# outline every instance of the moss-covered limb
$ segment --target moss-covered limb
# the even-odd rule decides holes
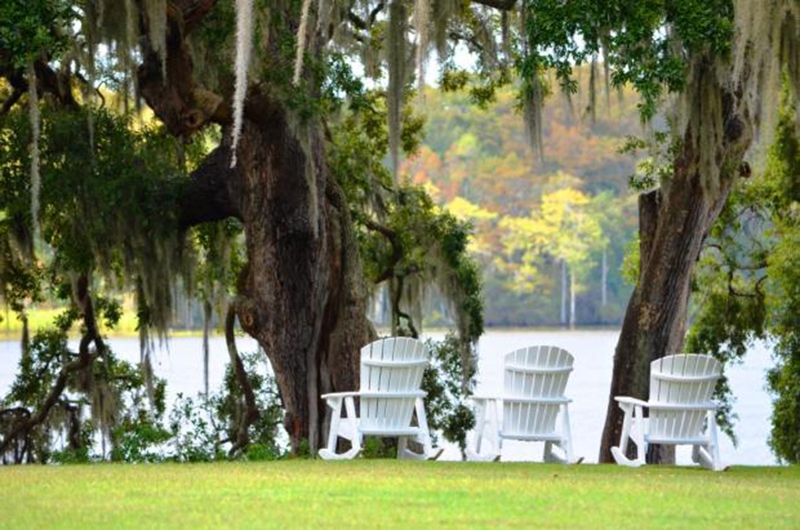
[[[395,276],[395,268],[403,256],[403,249],[398,239],[397,233],[386,226],[371,219],[364,219],[362,223],[370,230],[376,232],[384,236],[390,244],[392,248],[392,254],[390,260],[382,271],[373,279],[373,283],[377,285],[391,279]]]

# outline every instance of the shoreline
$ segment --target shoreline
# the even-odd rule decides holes
[[[548,332],[585,332],[618,331],[621,327],[612,325],[582,325],[571,328],[555,326],[521,326],[507,327],[503,326],[486,328],[483,335],[490,333]],[[175,338],[198,338],[203,336],[203,329],[178,329],[168,331],[166,335],[167,340]],[[22,327],[16,326],[11,328],[0,327],[0,341],[4,342],[19,341],[21,336]],[[127,339],[139,337],[138,331],[127,329],[121,330],[101,330],[105,338],[112,339],[118,338]],[[433,327],[423,329],[422,336],[444,334],[454,329],[446,327]],[[389,336],[389,327],[379,327],[375,329],[379,336]],[[224,331],[215,329],[210,332],[210,338],[224,337]],[[31,336],[37,331],[49,326],[41,326],[30,329]],[[249,336],[240,329],[236,329],[236,336]],[[76,339],[81,336],[77,333],[69,333],[69,339]]]

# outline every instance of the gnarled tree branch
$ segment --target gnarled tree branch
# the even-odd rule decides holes
[[[191,55],[185,40],[187,35],[216,4],[216,0],[194,1],[185,0],[181,2],[169,2],[167,11],[166,62],[166,73],[167,79],[163,79],[162,56],[156,52],[153,44],[144,31],[142,41],[143,61],[138,70],[138,78],[140,91],[145,100],[174,136],[186,138],[211,123],[226,125],[230,122],[231,111],[221,96],[195,85],[193,78],[193,65]]]
[[[226,342],[235,377],[244,395],[245,410],[239,419],[236,437],[229,451],[228,456],[233,457],[240,451],[247,447],[249,443],[249,427],[261,417],[258,409],[254,393],[235,343],[234,328],[236,313],[235,303],[231,303],[228,308],[225,323],[225,332]]]
[[[82,310],[85,332],[79,344],[79,353],[77,358],[63,365],[55,383],[48,393],[43,403],[36,412],[15,422],[13,427],[0,444],[0,455],[5,454],[15,440],[27,437],[31,430],[45,421],[52,409],[59,401],[71,374],[87,368],[97,356],[105,351],[105,346],[98,332],[93,305],[88,288],[88,278],[85,274],[80,276],[76,284],[75,295],[77,304]],[[89,347],[91,343],[95,344],[96,352],[91,354]]]

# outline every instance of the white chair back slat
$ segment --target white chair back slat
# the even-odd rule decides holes
[[[364,346],[361,351],[361,390],[373,392],[411,392],[420,390],[423,371],[428,363],[428,356],[423,343],[415,339],[400,337],[379,340]],[[410,426],[414,409],[415,398],[389,397],[382,397],[378,395],[361,398],[360,426],[364,429],[377,429],[388,430],[406,428]]]
[[[717,381],[721,374],[721,364],[711,356],[692,354],[680,354],[663,357],[651,363],[650,395],[649,399],[650,403],[692,405],[705,405],[710,401]],[[649,428],[649,436],[661,439],[681,439],[697,437],[702,434],[705,414],[703,410],[666,410],[655,408],[650,411]]]
[[[513,351],[505,356],[503,423],[503,435],[507,437],[522,436],[551,435],[556,433],[556,422],[560,406],[554,403],[532,403],[524,401],[533,398],[563,398],[569,375],[574,359],[567,351],[554,346],[533,346]]]

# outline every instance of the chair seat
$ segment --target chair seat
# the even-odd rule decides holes
[[[528,441],[559,441],[563,439],[563,435],[556,433],[548,433],[536,434],[527,433],[523,434],[519,433],[509,433],[501,431],[499,434],[501,438]]]
[[[645,440],[647,443],[658,444],[672,445],[695,444],[704,444],[708,442],[708,437],[706,436],[679,438],[645,435]]]

